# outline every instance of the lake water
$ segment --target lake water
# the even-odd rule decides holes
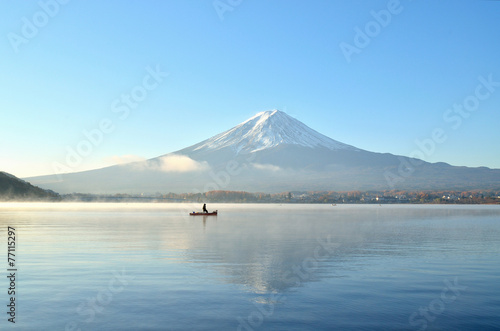
[[[7,226],[14,227],[16,236],[15,276],[16,330],[363,330],[500,330],[500,206],[370,205],[257,205],[211,204],[207,208],[220,210],[217,217],[189,217],[188,212],[202,205],[182,204],[4,204],[0,205],[2,274],[0,302],[4,310],[0,330],[15,326],[8,321],[9,287],[7,256]]]

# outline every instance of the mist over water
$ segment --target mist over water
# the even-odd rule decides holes
[[[208,210],[220,210],[217,217],[190,217],[187,213],[202,207],[190,204],[74,204],[13,203],[0,205],[0,224],[17,228],[18,302],[16,326],[21,329],[179,330],[257,330],[276,329],[299,330],[355,329],[378,330],[499,329],[500,301],[499,268],[500,244],[500,208],[496,206],[431,206],[289,205],[209,204]],[[2,236],[1,247],[6,247],[6,236]],[[7,302],[7,294],[0,298]]]

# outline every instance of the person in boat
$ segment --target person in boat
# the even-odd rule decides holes
[[[208,213],[208,210],[206,208],[206,204],[204,204],[203,207],[203,211],[204,213]]]

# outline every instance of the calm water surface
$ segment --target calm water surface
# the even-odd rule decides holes
[[[202,207],[189,204],[7,204],[0,204],[0,223],[4,233],[0,237],[0,252],[3,256],[2,274],[7,275],[7,225],[16,228],[16,330],[362,330],[500,330],[500,206],[462,206],[254,205],[210,204],[209,209],[219,209],[218,217],[188,217],[188,212]],[[0,330],[12,327],[7,314],[9,280],[4,276],[1,282],[0,300],[5,311],[0,322]]]

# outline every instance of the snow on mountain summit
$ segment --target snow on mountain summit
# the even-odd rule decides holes
[[[332,150],[346,149],[353,150],[358,150],[357,148],[334,140],[317,132],[294,118],[278,110],[270,110],[261,112],[242,123],[226,131],[204,141],[196,146],[195,151],[206,150],[215,150],[227,147],[232,148],[237,154],[254,152],[277,146],[283,144],[298,145],[313,148],[323,147]]]

